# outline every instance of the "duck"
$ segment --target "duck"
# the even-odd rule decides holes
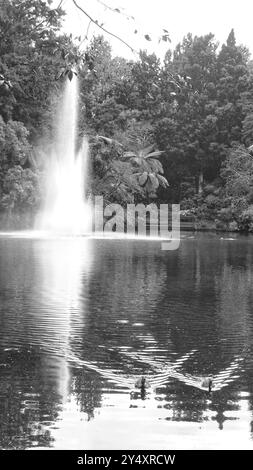
[[[140,377],[135,383],[135,388],[141,389],[140,390],[141,399],[143,399],[144,400],[146,396],[146,389],[151,386],[150,385],[145,376]]]
[[[138,379],[135,383],[135,388],[146,389],[148,387],[150,387],[150,385],[145,376],[142,376],[142,377]]]
[[[202,387],[207,388],[208,388],[209,393],[210,392],[212,391],[212,387],[213,383],[212,378],[208,377],[206,378],[204,378],[201,384]]]

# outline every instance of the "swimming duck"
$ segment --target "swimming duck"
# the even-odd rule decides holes
[[[135,387],[140,389],[141,400],[142,399],[144,400],[146,396],[146,390],[150,385],[149,383],[143,375],[142,377],[138,379],[135,383]]]
[[[205,378],[202,382],[201,386],[205,388],[208,388],[208,391],[211,392],[212,390],[212,386],[213,382],[211,378],[209,377],[207,378]]]
[[[150,386],[149,381],[148,383],[147,379],[143,376],[135,382],[135,386],[136,388],[145,389]]]

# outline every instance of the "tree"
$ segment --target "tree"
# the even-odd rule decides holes
[[[189,33],[180,44],[176,47],[172,61],[165,63],[163,84],[163,95],[169,98],[170,106],[165,108],[165,113],[161,113],[161,117],[156,126],[156,139],[158,146],[166,152],[165,172],[167,177],[166,167],[173,166],[175,170],[168,179],[173,178],[175,183],[175,176],[178,183],[188,177],[195,177],[198,183],[198,191],[202,190],[203,175],[206,176],[212,172],[212,178],[218,171],[216,157],[218,153],[215,147],[217,118],[215,114],[216,98],[215,85],[216,63],[216,53],[217,45],[212,34],[194,38]],[[170,69],[177,78],[177,84],[172,80]]]
[[[250,143],[251,124],[252,102],[252,78],[250,79],[247,63],[249,58],[248,51],[241,46],[237,46],[234,35],[232,30],[226,43],[217,55],[217,45],[212,34],[194,38],[189,33],[176,48],[173,57],[168,53],[165,63],[162,82],[162,97],[167,97],[169,105],[163,106],[160,118],[157,123],[155,131],[156,141],[160,149],[165,150],[164,165],[166,175],[170,183],[179,188],[182,182],[195,176],[198,192],[202,193],[204,181],[209,182],[218,177],[222,163],[226,157],[228,148],[235,142],[242,142],[243,136]],[[178,79],[178,83],[170,79],[171,70]],[[176,190],[176,194],[180,197],[180,192]],[[187,86],[180,86],[184,81]]]
[[[236,45],[236,41],[233,28],[228,37],[226,44],[223,45],[217,59],[217,94],[218,106],[216,111],[218,131],[218,142],[228,147],[234,142],[242,143],[242,128],[246,113],[245,104],[250,87],[252,88],[252,81],[249,80],[249,71],[247,65],[249,58],[249,53],[247,49]]]
[[[21,210],[34,208],[37,206],[40,196],[38,177],[38,173],[35,168],[28,168],[32,165],[30,160],[32,149],[28,141],[28,132],[22,123],[15,121],[4,122],[0,115],[0,209],[10,212],[14,210]]]
[[[91,132],[91,130],[111,138],[114,134],[116,129],[124,127],[125,118],[124,113],[127,109],[127,105],[124,101],[123,96],[126,83],[129,83],[131,66],[128,62],[123,59],[117,58],[112,58],[110,45],[101,35],[92,39],[84,54],[85,62],[83,67],[80,72],[80,86],[82,107],[84,111],[83,116],[82,127]]]
[[[65,55],[72,47],[69,38],[59,35],[61,23],[64,13],[61,8],[52,9],[50,6],[51,2],[43,0],[7,0],[2,5],[0,13],[0,73],[6,82],[11,84],[8,90],[0,87],[0,107],[2,116],[6,120],[13,119],[22,121],[31,132],[31,138],[36,137],[41,131],[41,127],[45,114],[49,107],[51,90],[58,87],[55,78],[60,67],[66,64]]]
[[[39,178],[37,173],[33,170],[29,168],[24,168],[19,165],[16,165],[7,171],[3,180],[0,203],[0,209],[6,209],[10,213],[13,211],[19,212],[26,211],[33,211],[38,208],[40,200]]]
[[[8,121],[6,124],[0,115],[0,161],[1,175],[10,168],[17,164],[25,164],[29,158],[31,151],[31,147],[28,141],[28,131],[25,127],[21,122],[13,121]]]

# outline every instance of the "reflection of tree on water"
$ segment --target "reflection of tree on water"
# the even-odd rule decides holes
[[[252,394],[247,354],[246,365],[238,359],[238,367],[231,367],[242,351],[242,345],[251,343],[252,331],[250,307],[253,301],[252,295],[249,258],[242,259],[228,253],[223,246],[222,253],[210,242],[182,246],[182,250],[174,254],[162,253],[156,244],[116,242],[96,242],[95,261],[92,265],[86,264],[86,251],[79,245],[71,251],[64,245],[47,247],[37,240],[31,257],[31,246],[21,250],[12,244],[12,256],[7,250],[3,258],[8,276],[0,279],[0,295],[4,299],[0,341],[1,348],[17,346],[18,350],[11,365],[8,355],[3,358],[8,367],[0,367],[0,373],[3,378],[0,389],[3,400],[0,406],[1,413],[2,443],[10,447],[3,434],[12,436],[10,440],[29,445],[49,445],[55,435],[53,427],[64,426],[64,407],[70,398],[84,414],[84,420],[96,417],[96,410],[105,406],[103,399],[118,393],[123,396],[126,407],[142,405],[137,401],[129,401],[129,392],[136,378],[144,374],[152,376],[151,385],[156,391],[147,394],[144,405],[164,408],[167,420],[204,423],[215,420],[221,429],[225,421],[231,421],[238,417],[242,403],[238,390],[238,383],[234,381],[234,386],[221,389],[210,395],[200,387],[201,376],[218,375],[219,371],[234,370],[234,377]],[[3,391],[9,381],[13,390],[9,398]],[[181,360],[179,367],[173,370],[173,364]],[[185,361],[181,359],[194,350]],[[229,283],[233,288],[233,292],[228,291]],[[29,348],[34,348],[30,359]]]
[[[241,381],[246,366],[248,382],[245,387],[251,389],[250,381],[251,371],[249,367],[250,357],[250,345],[252,341],[252,325],[251,306],[253,301],[252,294],[252,250],[251,243],[242,239],[238,242],[217,244],[217,240],[200,236],[197,242],[187,241],[182,244],[177,258],[167,265],[167,292],[162,295],[157,311],[162,322],[163,306],[166,301],[163,296],[167,296],[167,309],[170,319],[171,339],[176,351],[182,353],[186,347],[191,348],[198,347],[196,358],[189,366],[192,373],[200,372],[208,375],[217,374],[219,370],[224,370],[229,362],[247,348],[246,361],[238,369],[238,375]],[[224,402],[224,412],[226,407]]]
[[[101,377],[95,373],[93,374],[87,373],[87,371],[85,370],[78,374],[73,370],[74,377],[71,386],[71,393],[74,393],[76,401],[80,408],[80,411],[86,414],[88,421],[95,417],[94,412],[95,409],[99,409],[101,406]]]
[[[26,348],[18,350],[10,350],[2,353],[0,359],[0,378],[0,438],[1,448],[9,448],[20,449],[35,446],[41,446],[50,447],[52,444],[52,438],[48,426],[43,425],[58,417],[57,416],[61,408],[60,401],[61,397],[56,391],[53,383],[49,383],[44,381],[40,374],[41,368],[41,354],[34,349],[27,350]]]
[[[142,322],[142,334],[148,333],[154,307],[159,298],[161,289],[165,281],[164,265],[156,261],[156,254],[153,249],[157,244],[138,242],[139,246],[131,242],[113,241],[108,241],[106,247],[104,243],[97,243],[96,259],[89,283],[89,293],[90,307],[84,331],[84,344],[92,339],[94,346],[104,345],[108,348],[128,344],[130,340],[135,340],[132,325],[135,321]],[[118,322],[125,319],[125,324]]]
[[[168,378],[169,382],[173,381],[175,392],[171,395],[169,389],[165,399],[172,409],[175,417],[183,416],[190,421],[208,419],[216,419],[220,424],[224,418],[224,413],[230,406],[226,400],[220,399],[223,406],[213,409],[212,414],[208,414],[213,402],[198,390],[186,392],[179,382],[192,384],[192,387],[201,388],[201,378],[198,374],[217,376],[221,370],[220,386],[229,385],[229,369],[236,376],[230,380],[237,380],[236,375],[241,376],[244,367],[240,358],[245,343],[245,334],[251,331],[249,318],[242,311],[241,316],[249,320],[249,328],[238,332],[238,341],[236,345],[234,340],[238,324],[238,317],[230,317],[232,321],[228,325],[229,330],[225,331],[219,326],[219,304],[222,294],[216,280],[223,276],[227,245],[220,250],[210,240],[203,243],[187,242],[179,252],[168,255],[156,250],[154,246],[143,253],[136,248],[121,246],[104,249],[102,243],[99,249],[99,259],[90,278],[89,289],[90,306],[83,334],[83,352],[80,357],[84,357],[88,376],[89,364],[95,361],[98,368],[97,373],[103,379],[116,369],[119,388],[119,375],[125,380],[129,376],[132,385],[134,378],[150,372],[151,364],[141,364],[136,360],[129,360],[123,351],[145,351],[151,360],[155,357],[167,364],[183,352],[197,347],[197,352],[187,366],[188,371],[183,369]],[[244,294],[248,296],[249,286],[246,282]],[[238,405],[235,397],[233,408],[235,412]],[[185,396],[188,392],[190,396],[189,403]],[[229,316],[229,303],[226,310]],[[232,276],[237,276],[237,269]],[[96,294],[100,289],[101,295]]]
[[[208,389],[203,383],[203,377],[199,377],[193,376],[183,371],[183,366],[186,365],[188,360],[192,359],[196,351],[192,351],[178,359],[175,362],[165,366],[161,361],[156,361],[141,353],[133,353],[126,351],[121,353],[133,361],[133,365],[138,362],[149,366],[148,374],[145,378],[148,384],[147,389],[135,393],[134,389],[136,380],[139,376],[127,374],[122,371],[115,373],[109,369],[103,369],[84,360],[79,359],[72,356],[69,359],[86,369],[97,373],[97,377],[104,382],[104,378],[109,383],[114,383],[118,389],[129,389],[131,399],[142,399],[149,398],[149,387],[156,391],[156,397],[159,404],[159,396],[161,391],[166,393],[165,403],[163,407],[168,410],[168,415],[167,420],[193,422],[203,422],[207,420],[213,420],[218,422],[220,429],[223,429],[223,423],[226,421],[233,421],[237,419],[235,416],[225,416],[224,411],[234,413],[240,409],[236,398],[228,405],[227,401],[228,395],[224,394],[224,388],[237,379],[237,373],[246,357],[240,356],[236,357],[228,366],[225,370],[221,370],[216,376],[212,377],[215,393],[208,394]],[[91,404],[95,407],[99,405],[93,401],[96,396],[96,387],[91,388],[89,382],[85,384],[83,394],[80,385],[74,387],[75,391],[80,397],[82,409],[88,413],[89,417],[94,417],[94,413],[90,412]],[[184,400],[181,401],[178,407],[178,396],[184,396]],[[185,389],[185,385],[192,387],[188,392]],[[94,393],[92,401],[90,394]],[[216,395],[220,397],[216,401]],[[130,403],[130,409],[134,405]],[[168,388],[167,387],[169,381],[171,382]],[[175,383],[174,379],[180,383]]]
[[[239,389],[235,398],[235,403],[242,408],[241,413],[252,414],[253,405],[252,396],[253,392],[252,351],[252,316],[253,294],[252,255],[252,240],[245,238],[239,242],[228,244],[221,257],[223,264],[222,270],[220,276],[216,278],[216,290],[219,294],[218,324],[220,337],[229,338],[223,346],[224,351],[227,354],[238,351],[242,343],[247,350],[246,361],[239,374],[245,373],[243,379],[245,397],[242,397]]]
[[[186,345],[193,347],[197,344],[199,351],[198,361],[200,359],[199,369],[208,374],[217,373],[219,369],[226,368],[228,361],[227,354],[221,354],[223,345],[218,338],[225,333],[217,330],[217,316],[216,305],[213,299],[219,300],[215,280],[218,272],[222,273],[224,260],[218,256],[221,254],[212,241],[196,247],[196,241],[189,248],[189,241],[179,252],[168,255],[152,250],[143,257],[138,252],[136,258],[134,250],[130,252],[120,246],[116,257],[114,251],[112,258],[110,251],[102,252],[101,261],[96,264],[98,273],[90,283],[90,296],[93,300],[90,314],[84,333],[87,340],[91,334],[97,346],[104,344],[107,357],[112,366],[119,360],[116,354],[120,344],[134,349],[143,348],[157,348],[170,345],[167,355],[161,354],[163,360],[167,362],[173,349],[182,353]],[[207,368],[210,364],[211,355],[216,354],[216,350],[221,364]],[[234,350],[234,355],[242,350],[243,341]],[[95,294],[99,288],[106,294],[102,297]],[[133,325],[136,320],[141,323],[139,329]],[[87,350],[88,357],[93,357],[95,350],[89,355],[89,350]],[[106,360],[103,354],[101,367]],[[106,272],[102,266],[104,262],[107,267]],[[107,356],[110,349],[112,356]],[[191,272],[191,262],[193,269],[193,276]],[[195,361],[194,368],[198,365]],[[196,268],[196,280],[194,273]],[[106,312],[110,312],[109,318]]]
[[[227,421],[234,421],[239,419],[233,416],[227,416],[223,413],[226,408],[226,412],[229,408],[229,411],[234,413],[234,411],[239,409],[238,403],[234,402],[233,401],[233,405],[228,406],[228,405],[225,400],[221,400],[221,402],[215,406],[213,406],[213,411],[215,412],[216,410],[216,413],[211,419],[217,422],[220,430],[223,430],[224,424]]]

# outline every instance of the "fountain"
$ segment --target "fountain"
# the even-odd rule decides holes
[[[68,235],[81,235],[91,231],[91,210],[85,196],[85,186],[87,173],[88,157],[88,142],[84,136],[80,149],[76,152],[78,107],[78,79],[74,76],[72,81],[66,80],[61,100],[58,109],[55,136],[53,142],[52,149],[47,169],[44,207],[36,222],[36,229],[45,232]]]
[[[88,143],[86,138],[82,138],[82,144],[77,152],[78,90],[78,79],[74,75],[71,81],[66,79],[56,118],[55,133],[47,167],[46,183],[44,192],[45,196],[44,206],[41,214],[37,217],[36,226],[37,234],[49,236],[73,236],[84,235],[94,238],[108,238],[158,240],[168,240],[167,244],[162,242],[162,250],[174,250],[178,248],[180,241],[180,212],[179,205],[172,205],[172,233],[168,228],[168,205],[161,205],[158,218],[158,208],[153,204],[146,207],[142,204],[137,205],[131,204],[127,207],[127,211],[119,204],[114,203],[107,205],[104,209],[103,196],[95,196],[93,211],[86,198],[86,190],[88,158]],[[147,209],[156,215],[151,228],[153,231],[148,238],[146,235],[147,224],[146,219]],[[135,216],[138,211],[138,234],[136,234]],[[94,222],[94,232],[92,232],[92,218]],[[161,227],[159,235],[159,216],[161,223]],[[125,234],[125,221],[127,221],[127,229]],[[128,227],[129,213],[130,215],[130,223]],[[31,235],[35,236],[36,232]]]

